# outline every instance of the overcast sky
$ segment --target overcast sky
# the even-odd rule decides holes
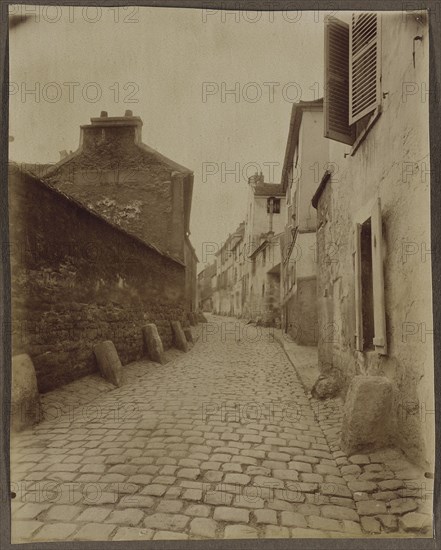
[[[10,144],[10,159],[20,162],[57,162],[61,150],[76,150],[79,142],[79,126],[106,109],[110,117],[122,115],[127,108],[143,119],[143,142],[194,171],[195,179],[191,224],[191,239],[202,262],[204,242],[222,243],[244,217],[246,207],[247,177],[260,167],[267,181],[279,182],[293,101],[316,99],[322,95],[323,63],[323,12],[229,12],[157,8],[105,8],[18,6],[10,9],[17,14],[27,13],[32,17],[10,31],[10,133],[15,139]]]

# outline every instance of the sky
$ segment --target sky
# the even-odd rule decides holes
[[[10,31],[10,106],[9,133],[14,139],[10,144],[9,159],[19,162],[41,163],[58,162],[62,150],[76,150],[79,144],[80,127],[105,109],[109,116],[122,116],[127,108],[143,119],[143,142],[194,172],[194,189],[191,220],[191,239],[201,262],[206,242],[219,247],[244,218],[246,210],[247,177],[260,170],[268,182],[279,183],[285,150],[292,104],[296,101],[317,99],[323,95],[323,12],[224,12],[213,10],[135,7],[101,8],[11,5],[10,13],[29,16],[25,22]]]

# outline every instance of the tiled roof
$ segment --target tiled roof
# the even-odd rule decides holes
[[[263,184],[257,184],[254,189],[255,196],[276,196],[283,197],[285,194],[283,188],[281,184],[265,183]]]
[[[86,211],[92,216],[112,226],[143,245],[176,262],[185,267],[185,263],[179,258],[174,255],[162,250],[153,244],[148,242],[144,239],[139,238],[138,236],[128,231],[122,227],[116,226],[98,212],[89,209],[80,201],[74,197],[51,185],[48,182],[41,178],[37,178],[32,172],[25,170],[22,166],[12,162],[10,170],[14,170],[18,177],[20,176],[30,178],[30,180],[36,184],[40,185],[61,197],[77,207]]]

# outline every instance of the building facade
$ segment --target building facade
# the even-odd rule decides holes
[[[317,274],[316,237],[317,217],[311,202],[319,180],[319,173],[328,167],[329,155],[329,141],[323,135],[323,100],[303,102],[293,105],[282,175],[282,187],[286,195],[287,212],[284,230],[280,238],[282,254],[281,285],[282,329],[300,344],[316,344],[318,339],[316,286]]]
[[[242,287],[241,282],[243,274],[243,266],[244,266],[242,245],[244,235],[245,225],[242,221],[234,233],[230,234],[216,254],[216,288],[213,297],[213,307],[214,313],[223,315],[242,316]]]
[[[410,458],[434,472],[434,422],[432,313],[430,239],[430,198],[428,101],[408,83],[423,83],[428,73],[429,51],[428,24],[424,17],[406,14],[355,13],[327,20],[325,30],[325,109],[324,132],[330,143],[330,161],[339,168],[332,173],[325,171],[313,199],[318,219],[318,270],[319,360],[322,373],[337,373],[347,400],[355,379],[367,382],[376,378],[389,387],[382,406],[386,412],[379,423],[387,441],[401,447]],[[363,404],[368,412],[372,397]]]
[[[266,183],[262,174],[257,173],[248,180],[247,212],[245,219],[238,227],[234,233],[230,234],[216,255],[216,288],[212,300],[213,311],[218,314],[235,316],[270,326],[280,326],[280,263],[281,259],[279,238],[282,230],[286,213],[285,195],[280,184]]]
[[[212,312],[214,308],[213,303],[213,295],[216,289],[216,260],[202,270],[198,275],[198,309],[204,312]]]
[[[242,315],[246,318],[263,324],[274,325],[280,325],[280,251],[279,236],[283,229],[286,212],[285,194],[280,184],[266,183],[262,173],[249,177],[248,186],[248,197],[245,223],[243,257],[243,302]]]

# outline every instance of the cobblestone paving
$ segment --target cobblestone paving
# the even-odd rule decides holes
[[[171,351],[166,366],[145,361],[127,365],[127,385],[113,390],[92,376],[43,398],[52,412],[35,428],[14,436],[11,442],[11,484],[16,497],[12,501],[12,542],[71,540],[130,540],[275,538],[389,536],[431,536],[431,487],[421,471],[409,464],[397,450],[388,449],[365,455],[346,457],[338,446],[340,404],[334,400],[326,403],[314,402],[307,394],[282,347],[269,336],[236,320],[212,317],[209,324],[197,327],[201,337],[187,354]],[[314,357],[314,348],[298,348],[304,362],[307,353]],[[54,405],[65,399],[67,408],[61,409]]]

